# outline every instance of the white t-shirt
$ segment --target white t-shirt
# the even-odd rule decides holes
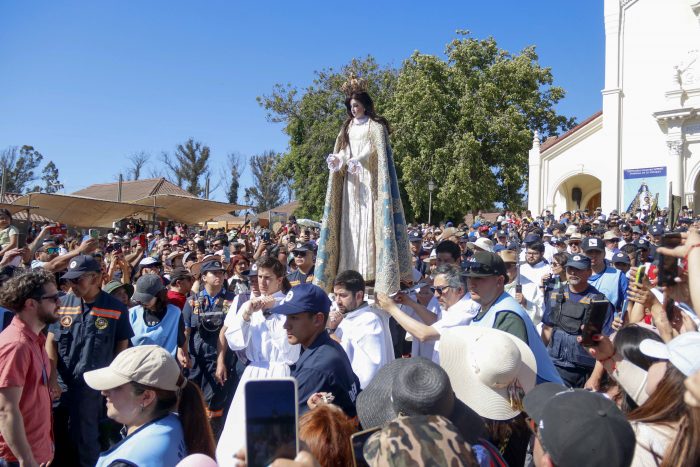
[[[341,345],[347,354],[354,372],[358,377],[362,389],[364,389],[380,368],[394,359],[393,348],[389,326],[389,315],[382,311],[365,304],[359,308],[347,313],[336,329],[335,334],[340,340]]]
[[[431,326],[442,336],[445,330],[453,327],[470,325],[469,324],[478,313],[480,309],[480,305],[472,300],[470,294],[466,293],[458,302],[442,312],[441,318]],[[439,339],[435,342],[432,360],[439,365]]]

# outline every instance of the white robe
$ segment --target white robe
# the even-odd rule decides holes
[[[472,300],[470,293],[466,293],[459,301],[447,309],[442,311],[440,319],[431,325],[441,336],[447,329],[454,327],[469,325],[473,319],[479,312],[481,308],[480,305]],[[439,365],[439,337],[434,346],[434,351],[432,360]]]
[[[335,333],[338,338],[350,361],[354,372],[358,377],[363,390],[381,367],[394,360],[394,355],[389,324],[389,316],[383,311],[365,304],[361,307],[348,313],[339,324]]]
[[[349,128],[349,145],[340,154],[345,164],[351,159],[361,162],[361,168],[357,174],[346,172],[342,205],[343,214],[341,222],[340,241],[340,256],[338,270],[340,272],[350,269],[358,271],[367,282],[375,279],[374,203],[372,185],[372,173],[368,170],[371,151],[369,129],[370,121],[358,125],[353,121]]]
[[[225,335],[229,347],[235,351],[244,351],[249,362],[243,373],[229,410],[216,452],[217,461],[220,466],[236,465],[233,457],[238,450],[245,446],[245,409],[244,388],[246,381],[286,377],[290,375],[290,365],[298,360],[300,353],[300,345],[289,345],[286,331],[283,326],[287,317],[273,313],[266,318],[260,310],[252,314],[248,323],[241,318],[247,307],[248,301],[236,314],[235,307],[228,312],[225,324],[227,328]],[[285,297],[285,293],[277,292],[271,296],[279,300]]]

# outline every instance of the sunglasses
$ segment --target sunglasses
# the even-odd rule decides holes
[[[60,295],[61,294],[57,293],[53,295],[37,297],[36,300],[40,301],[47,300],[53,301],[55,303],[60,302]]]
[[[498,275],[490,265],[476,262],[469,262],[466,266],[465,271],[469,271],[473,272],[477,274],[488,275]]]
[[[452,287],[450,286],[445,286],[443,287],[430,287],[431,292],[434,294],[437,293],[439,297],[440,296],[442,295],[444,291]]]
[[[60,250],[59,247],[49,247],[44,250],[47,254],[58,254]]]
[[[570,241],[569,244],[571,246],[579,246],[581,243],[582,242],[574,241]]]

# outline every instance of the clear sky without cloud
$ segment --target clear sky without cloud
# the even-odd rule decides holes
[[[580,2],[544,1],[367,1],[363,2],[301,1],[22,1],[0,0],[0,150],[10,146],[32,145],[56,164],[68,194],[93,183],[110,182],[130,165],[124,157],[142,150],[152,154],[152,165],[162,151],[171,151],[190,136],[211,146],[213,171],[217,178],[228,152],[239,152],[246,157],[270,149],[283,152],[288,144],[280,124],[269,123],[255,97],[269,93],[275,83],[290,83],[303,87],[311,82],[315,70],[341,66],[354,57],[374,56],[379,63],[398,67],[414,50],[441,55],[457,29],[470,30],[475,38],[495,37],[500,47],[515,53],[528,45],[536,44],[541,64],[552,68],[556,84],[567,89],[567,96],[557,110],[580,121],[599,110],[604,77],[604,38],[602,0]],[[251,183],[248,170],[242,180],[243,188]],[[222,187],[212,197],[223,200]]]

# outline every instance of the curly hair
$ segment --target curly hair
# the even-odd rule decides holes
[[[24,304],[27,299],[40,297],[43,293],[44,288],[46,284],[56,284],[55,279],[53,274],[41,268],[38,268],[13,277],[11,278],[0,287],[0,304],[15,312],[19,312],[23,309]]]

